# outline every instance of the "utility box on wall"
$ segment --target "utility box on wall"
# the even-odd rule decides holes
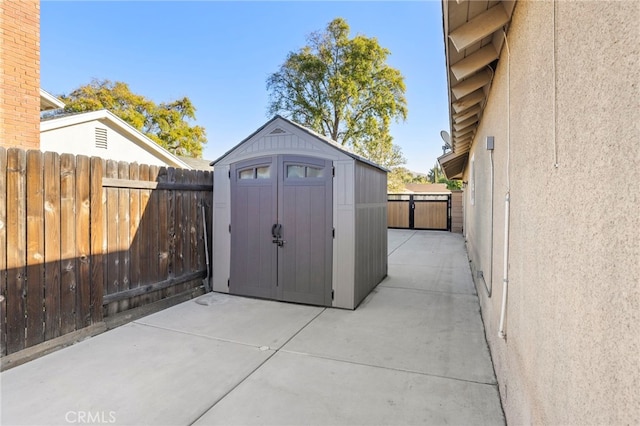
[[[213,291],[298,303],[354,309],[387,274],[387,170],[346,150],[331,140],[283,117],[276,116],[212,164],[214,168]]]

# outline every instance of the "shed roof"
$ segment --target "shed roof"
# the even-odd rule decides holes
[[[437,158],[448,179],[461,178],[468,159],[468,155],[483,113],[496,67],[515,5],[516,0],[478,0],[474,1],[442,0],[444,40],[448,88],[451,144],[452,152]]]
[[[213,166],[219,162],[257,134],[274,122],[280,120],[291,125],[315,138],[321,142],[326,144],[339,151],[356,160],[386,172],[388,172],[388,170],[374,162],[356,154],[346,148],[335,141],[308,128],[290,120],[279,115],[276,115],[255,131],[220,157],[209,164]]]

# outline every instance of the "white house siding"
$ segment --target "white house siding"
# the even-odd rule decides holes
[[[70,153],[78,155],[94,156],[117,161],[137,162],[143,164],[162,166],[167,166],[167,164],[151,153],[135,143],[109,122],[100,120],[95,120],[50,130],[42,131],[40,137],[40,150],[61,153]],[[107,130],[107,149],[96,147],[96,128]]]
[[[474,177],[469,164],[465,172],[465,230],[473,271],[483,271],[484,281],[493,278],[490,297],[482,279],[474,275],[508,424],[640,424],[640,372],[638,364],[640,349],[640,185],[640,110],[638,86],[640,79],[640,3],[631,1],[610,2],[596,1],[518,1],[508,33],[509,51],[503,49],[483,117],[468,158],[474,157]],[[510,187],[509,256],[506,340],[498,337],[503,281],[505,195]],[[495,196],[491,198],[489,153],[485,148],[486,136],[495,136]],[[475,197],[471,203],[471,187],[475,182]]]

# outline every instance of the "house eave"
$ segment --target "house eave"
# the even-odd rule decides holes
[[[63,108],[66,106],[61,100],[44,90],[40,88],[40,111],[45,111]]]
[[[469,154],[468,151],[461,150],[461,152],[456,153],[450,152],[441,156],[437,159],[447,179],[452,180],[461,180],[465,169]]]
[[[459,163],[466,160],[482,120],[482,116],[487,102],[497,62],[500,58],[504,41],[517,0],[476,0],[472,1],[460,0],[442,0],[443,26],[447,80],[447,90],[450,125],[450,143],[453,156],[448,154],[441,156],[438,160],[449,179],[461,178],[464,168]]]

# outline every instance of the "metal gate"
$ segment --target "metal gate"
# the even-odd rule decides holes
[[[388,194],[388,228],[432,230],[451,230],[451,194]]]

